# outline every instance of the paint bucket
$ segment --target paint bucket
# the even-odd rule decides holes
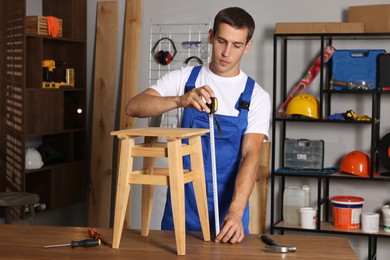
[[[360,226],[360,222],[362,210],[364,199],[360,197],[354,196],[335,196],[331,198],[331,202],[333,207],[333,223],[336,228],[345,229],[358,229]]]

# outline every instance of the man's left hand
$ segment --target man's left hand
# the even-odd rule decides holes
[[[222,225],[222,229],[216,238],[216,242],[230,243],[235,244],[233,243],[238,243],[242,241],[244,237],[244,230],[241,217],[239,214],[233,212],[229,212],[226,216]]]

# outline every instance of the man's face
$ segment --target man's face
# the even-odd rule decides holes
[[[245,53],[248,51],[253,41],[246,43],[248,32],[248,28],[242,29],[238,29],[234,28],[227,24],[222,23],[219,25],[219,29],[216,33],[210,30],[209,35],[209,42],[213,45],[212,52],[212,57],[210,66],[210,70],[216,74],[220,76],[227,77],[232,77],[238,75],[240,70],[240,62],[243,55]]]

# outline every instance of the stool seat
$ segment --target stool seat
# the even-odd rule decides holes
[[[153,185],[162,185],[169,186],[171,198],[177,253],[179,255],[185,255],[185,225],[184,184],[191,182],[193,185],[203,237],[205,241],[210,241],[210,236],[208,212],[206,189],[204,170],[201,136],[210,131],[207,129],[146,127],[148,128],[138,128],[115,131],[110,134],[118,137],[120,146],[119,155],[119,164],[117,180],[116,200],[114,217],[113,238],[113,248],[119,248],[120,241],[128,202],[129,202],[130,188],[132,184],[142,184],[142,189],[141,236],[148,236],[149,230],[153,198]],[[168,168],[155,168],[155,159],[158,157],[164,157],[168,158]],[[133,157],[143,157],[143,168],[137,170],[133,169]],[[191,169],[183,169],[183,156],[189,155],[191,164]],[[144,137],[144,143],[135,143],[136,137]],[[182,143],[183,139],[188,139],[188,144]],[[159,138],[163,138],[167,141],[161,142]]]
[[[24,192],[0,192],[0,207],[6,207],[5,212],[6,216],[5,217],[5,223],[7,224],[11,223],[11,216],[10,207],[24,206],[27,205],[30,207],[31,218],[30,220],[31,224],[35,224],[35,215],[34,204],[39,202],[39,196],[36,194]]]

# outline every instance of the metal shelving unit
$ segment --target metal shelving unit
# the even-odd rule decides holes
[[[333,45],[333,41],[378,40],[390,40],[390,33],[362,33],[344,34],[274,34],[273,95],[272,136],[271,191],[271,233],[279,232],[283,234],[287,231],[337,234],[349,236],[362,236],[368,238],[368,253],[369,259],[376,259],[378,238],[390,238],[390,234],[382,230],[377,233],[365,233],[361,230],[344,230],[336,228],[332,225],[330,218],[330,194],[329,190],[332,184],[340,180],[372,182],[390,182],[390,177],[377,175],[379,164],[376,151],[380,136],[381,96],[390,92],[376,90],[364,91],[338,91],[329,89],[329,80],[331,76],[331,62],[326,66],[322,61],[319,75],[319,86],[318,93],[320,105],[320,119],[300,119],[283,117],[278,114],[278,107],[288,96],[287,72],[289,68],[287,64],[289,52],[288,46],[291,41],[305,41],[309,40],[317,44],[321,54],[321,60],[324,60],[323,52],[327,45]],[[347,124],[352,127],[370,128],[370,147],[371,169],[369,177],[359,177],[342,173],[326,174],[309,174],[302,172],[280,174],[274,171],[282,165],[284,153],[284,143],[290,124],[301,124],[306,127],[320,124],[330,130],[337,124]],[[317,213],[316,229],[304,229],[296,225],[288,225],[283,222],[283,192],[288,178],[308,178],[316,180],[317,191],[314,195],[316,199]],[[339,95],[345,95],[367,99],[371,99],[371,121],[345,121],[325,120],[326,116],[332,114],[332,98]]]

